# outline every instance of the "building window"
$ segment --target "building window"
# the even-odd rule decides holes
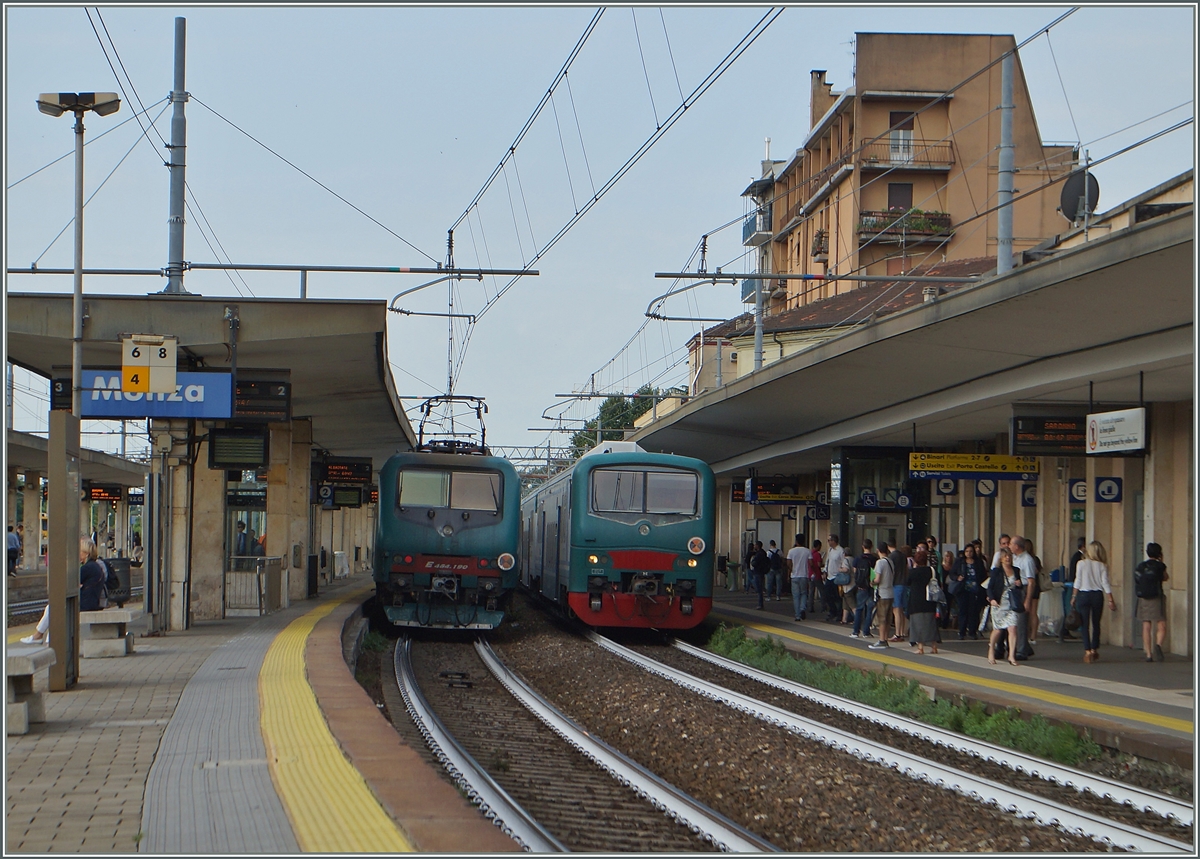
[[[913,208],[913,187],[912,183],[888,183],[888,209],[907,211]]]
[[[910,112],[898,112],[894,111],[889,113],[890,139],[890,159],[892,163],[911,163],[913,159],[913,142],[914,114]]]

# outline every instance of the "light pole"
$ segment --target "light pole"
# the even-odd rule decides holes
[[[37,100],[38,110],[55,117],[71,111],[75,117],[75,182],[73,316],[72,375],[72,413],[78,419],[81,415],[82,391],[81,365],[82,360],[83,316],[82,309],[83,211],[84,204],[83,169],[84,135],[83,114],[90,110],[104,117],[119,111],[120,101],[116,93],[104,92],[100,93],[41,93]]]
[[[50,412],[48,450],[50,487],[49,508],[49,556],[47,580],[50,611],[49,641],[55,652],[55,664],[51,666],[49,684],[51,691],[63,691],[74,685],[78,677],[79,650],[78,577],[80,474],[80,420],[82,404],[82,356],[83,322],[82,282],[83,270],[83,114],[90,110],[100,115],[110,115],[119,109],[120,103],[116,93],[42,93],[37,100],[39,110],[54,117],[69,111],[75,115],[75,217],[72,370],[72,409],[70,415],[62,410]]]

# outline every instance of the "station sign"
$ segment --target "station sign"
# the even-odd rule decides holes
[[[831,508],[827,505],[823,505],[817,504],[808,508],[805,517],[808,521],[826,521],[831,519]]]
[[[1088,485],[1086,479],[1070,479],[1068,482],[1068,489],[1069,499],[1071,504],[1086,504],[1088,497]]]
[[[1012,418],[1012,426],[1010,452],[1014,455],[1072,456],[1085,454],[1086,420],[1083,416],[1027,416],[1017,415]]]
[[[234,400],[234,418],[241,421],[287,422],[291,416],[291,382],[265,381],[246,381],[239,379],[236,385]]]
[[[958,494],[958,482],[951,478],[941,478],[936,481],[936,487],[937,494],[944,496],[953,496]]]
[[[81,414],[83,418],[114,419],[173,418],[224,419],[231,417],[231,376],[227,371],[209,372],[178,372],[173,392],[152,393],[123,391],[121,372],[112,370],[83,369]],[[71,410],[71,379],[53,379],[51,409]]]
[[[1036,484],[1027,484],[1021,487],[1022,491],[1021,498],[1021,506],[1024,508],[1033,508],[1037,506],[1037,488]]]
[[[226,506],[231,509],[244,509],[265,510],[267,503],[267,488],[250,488],[240,487],[228,489],[226,493]]]
[[[998,491],[998,481],[992,478],[984,478],[976,480],[975,485],[975,496],[983,498],[993,498],[997,497]]]
[[[362,506],[366,487],[358,485],[345,485],[323,484],[317,489],[318,501],[322,508],[332,510],[344,507],[357,508]]]
[[[144,506],[145,495],[143,489],[139,488],[131,488],[128,492],[127,502],[129,506]]]
[[[1119,503],[1122,501],[1123,493],[1123,479],[1116,477],[1096,477],[1095,498],[1096,502]]]
[[[802,493],[797,490],[795,480],[750,478],[745,481],[745,498],[747,503],[763,505],[768,504],[789,504],[815,503],[817,499],[816,493]]]
[[[91,483],[88,489],[88,497],[90,501],[118,502],[124,499],[123,487],[118,484],[101,484]]]
[[[328,457],[312,462],[312,478],[314,482],[333,484],[354,484],[369,485],[372,481],[372,460],[369,456],[365,458],[347,457]]]
[[[1014,456],[994,454],[919,453],[909,453],[909,478],[914,479],[972,479],[989,478],[993,480],[1036,480],[1039,470],[1038,459],[1032,456]]]
[[[1145,407],[1092,414],[1086,417],[1087,428],[1086,453],[1090,455],[1128,451],[1144,451],[1146,439],[1145,424]]]

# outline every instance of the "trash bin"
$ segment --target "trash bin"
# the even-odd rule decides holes
[[[104,563],[117,577],[120,585],[114,590],[110,589],[108,593],[109,602],[123,608],[124,604],[131,601],[131,563],[129,558],[114,557],[104,559]]]

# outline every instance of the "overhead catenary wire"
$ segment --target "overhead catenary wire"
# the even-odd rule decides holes
[[[145,107],[140,97],[132,80],[124,66],[117,48],[101,15],[99,7],[97,5],[94,9],[97,17],[100,21],[106,36],[123,74],[140,108],[145,112]],[[104,47],[104,41],[100,40],[102,49],[117,80],[118,86],[125,97],[127,104],[130,101],[124,90],[120,77],[112,66],[111,60],[108,60],[108,55],[107,51]],[[159,139],[164,149],[169,147],[166,141],[152,124],[151,128]],[[91,22],[90,12],[88,13],[89,23]],[[143,134],[147,133],[146,129],[143,127]],[[100,33],[96,33],[98,40]],[[95,32],[95,27],[93,23],[93,29]],[[85,6],[85,13],[87,12]],[[139,119],[139,126],[141,125]]]

